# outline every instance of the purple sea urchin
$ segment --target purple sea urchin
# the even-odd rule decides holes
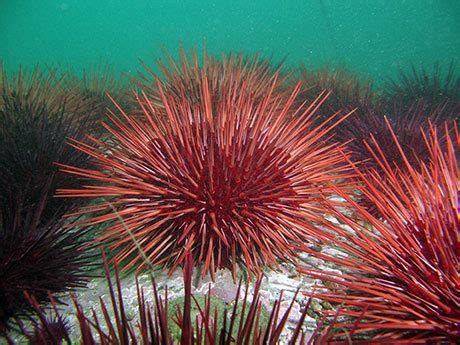
[[[59,161],[84,165],[88,161],[88,157],[64,145],[67,135],[81,137],[82,129],[89,130],[92,123],[89,115],[82,112],[86,105],[66,92],[61,87],[62,80],[56,77],[54,70],[43,74],[38,68],[30,74],[20,71],[18,75],[9,79],[2,69],[0,87],[0,333],[9,328],[10,319],[27,315],[31,312],[31,307],[24,295],[24,290],[33,295],[41,302],[47,298],[47,291],[60,292],[84,284],[85,278],[82,268],[89,261],[82,251],[82,233],[77,234],[63,228],[64,224],[63,215],[79,203],[75,200],[56,200],[52,198],[56,188],[68,177],[59,172],[54,162]],[[76,181],[72,180],[67,182],[77,187]]]

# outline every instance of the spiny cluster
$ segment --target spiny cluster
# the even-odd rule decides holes
[[[131,98],[128,85],[125,78],[115,71],[112,65],[97,65],[83,70],[81,77],[75,72],[66,73],[64,84],[69,91],[77,94],[79,98],[91,103],[91,112],[102,117],[106,112],[106,108],[113,108],[112,98],[116,99],[119,105],[120,103],[126,111],[131,105]]]
[[[306,248],[312,254],[342,266],[347,270],[345,274],[326,273],[307,269],[300,270],[332,283],[326,293],[317,294],[322,298],[343,305],[339,314],[353,317],[354,321],[336,324],[349,329],[355,334],[368,331],[376,331],[375,340],[384,341],[454,341],[460,338],[460,282],[459,265],[460,251],[458,195],[460,189],[458,165],[456,157],[459,139],[457,128],[453,125],[454,141],[445,126],[446,149],[442,148],[435,127],[424,139],[430,156],[429,160],[414,168],[405,157],[404,152],[397,142],[405,166],[402,170],[389,164],[376,142],[373,154],[384,174],[373,172],[360,177],[362,185],[359,189],[376,207],[382,218],[377,218],[347,196],[345,192],[338,190],[339,194],[349,202],[354,214],[353,218],[331,208],[331,212],[340,222],[350,227],[352,231],[330,224],[326,226],[325,234],[336,234],[331,243],[343,253],[335,256],[317,254]]]
[[[421,108],[425,114],[430,115],[438,112],[442,121],[457,119],[460,112],[460,79],[452,62],[449,67],[444,69],[438,64],[434,65],[431,71],[423,68],[418,69],[412,65],[410,71],[405,71],[400,68],[398,78],[389,80],[384,87],[382,97],[383,101],[383,105],[387,113],[393,114],[395,116],[405,116],[406,112],[414,108]]]
[[[112,198],[110,203],[106,202],[84,209],[82,213],[107,210],[107,214],[89,217],[82,225],[92,225],[122,217],[124,222],[104,227],[99,239],[118,251],[115,257],[117,261],[127,260],[125,266],[143,265],[139,245],[150,263],[173,269],[183,262],[185,253],[191,250],[195,264],[203,264],[203,274],[212,273],[222,267],[231,267],[235,273],[237,265],[241,264],[251,272],[258,272],[264,264],[273,265],[279,260],[290,260],[296,257],[295,246],[312,239],[313,223],[322,219],[324,210],[320,201],[331,193],[330,185],[349,176],[345,167],[346,158],[337,145],[325,145],[323,141],[333,126],[328,122],[318,126],[312,126],[312,119],[317,108],[324,98],[319,98],[300,116],[291,116],[296,110],[291,107],[300,87],[294,90],[287,101],[275,91],[278,75],[274,74],[270,89],[259,99],[255,100],[244,88],[250,78],[240,73],[232,74],[235,83],[221,85],[218,91],[210,89],[208,76],[203,71],[197,102],[168,93],[158,80],[156,91],[161,100],[161,107],[144,95],[138,102],[143,114],[142,119],[122,113],[122,118],[109,114],[109,123],[103,124],[113,138],[105,143],[93,138],[94,145],[90,146],[74,141],[73,146],[95,158],[98,162],[97,169],[88,170],[64,165],[63,170],[90,180],[93,184],[83,189],[61,189],[58,195]],[[219,92],[219,102],[215,102],[215,92]]]
[[[313,100],[324,90],[330,90],[331,94],[325,102],[322,112],[327,114],[345,110],[350,111],[354,109],[358,111],[365,111],[377,102],[377,94],[373,89],[371,80],[362,80],[360,76],[344,68],[324,68],[317,70],[312,70],[302,65],[295,78],[302,81],[302,89],[298,101]]]
[[[153,69],[144,63],[145,72],[132,79],[156,106],[162,107],[163,103],[157,85],[160,78],[164,92],[174,97],[179,101],[184,98],[191,104],[197,105],[202,104],[202,97],[203,81],[207,82],[212,104],[216,105],[225,101],[228,96],[227,91],[232,89],[239,90],[238,95],[244,93],[251,98],[254,104],[263,99],[273,86],[278,94],[283,94],[288,97],[292,90],[291,86],[287,87],[286,82],[291,77],[291,73],[282,72],[281,65],[272,66],[270,60],[264,59],[257,55],[249,57],[242,53],[238,55],[231,54],[227,55],[223,54],[220,58],[208,55],[205,48],[201,62],[196,51],[192,51],[190,56],[181,48],[179,59],[175,59],[170,53],[164,51],[164,61],[158,60],[157,67],[162,75],[155,73]],[[321,89],[310,102],[311,102],[325,89]]]
[[[91,131],[92,115],[82,110],[91,108],[74,94],[65,92],[62,87],[62,79],[56,76],[54,69],[45,74],[38,69],[29,74],[22,71],[10,78],[2,68],[0,75],[0,335],[10,328],[12,319],[29,315],[32,309],[24,294],[25,291],[34,295],[38,301],[42,302],[48,298],[47,291],[60,292],[85,285],[86,275],[81,268],[88,263],[88,256],[81,251],[83,244],[82,233],[76,233],[64,228],[63,214],[77,205],[77,199],[63,201],[52,199],[57,186],[62,186],[64,180],[67,185],[78,185],[78,181],[59,172],[54,162],[58,161],[85,166],[88,160],[87,156],[65,145],[66,136],[83,137],[82,131]]]

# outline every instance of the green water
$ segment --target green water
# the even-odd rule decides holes
[[[64,66],[79,70],[94,64],[110,63],[118,70],[133,72],[139,69],[139,59],[147,61],[161,56],[160,47],[166,47],[175,52],[180,44],[186,47],[202,47],[205,40],[209,51],[215,53],[237,51],[258,52],[279,60],[286,58],[287,65],[296,66],[300,61],[310,66],[329,65],[345,65],[365,75],[382,78],[394,72],[398,66],[405,68],[412,63],[429,67],[436,62],[447,64],[453,60],[458,65],[460,49],[460,1],[456,0],[261,0],[212,1],[168,0],[164,1],[142,0],[0,0],[0,59],[10,71],[16,70],[20,64],[29,67],[39,64]]]

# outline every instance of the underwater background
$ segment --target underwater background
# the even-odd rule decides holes
[[[192,343],[219,344],[245,343],[319,344],[334,340],[383,342],[460,343],[460,184],[458,116],[460,112],[460,0],[148,1],[0,0],[0,344],[63,344]]]
[[[331,65],[343,65],[378,80],[394,73],[398,66],[408,68],[411,63],[428,68],[435,63],[445,64],[458,61],[460,54],[460,2],[455,0],[348,0],[232,1],[162,1],[140,0],[131,1],[113,0],[21,1],[1,0],[0,5],[0,58],[8,71],[16,71],[19,65],[30,67],[40,64],[70,67],[77,71],[99,63],[110,63],[118,70],[135,73],[139,68],[138,59],[150,61],[161,56],[160,48],[165,47],[175,54],[180,43],[186,48],[202,46],[205,40],[209,54],[225,52],[259,52],[278,61],[285,58],[287,65],[294,66],[301,62],[308,66]]]

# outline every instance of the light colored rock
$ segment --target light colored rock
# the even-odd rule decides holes
[[[270,311],[275,300],[279,299],[282,290],[283,296],[279,318],[281,318],[288,307],[298,288],[300,288],[289,317],[282,337],[287,340],[295,329],[297,323],[301,316],[306,297],[302,292],[309,294],[313,285],[320,284],[319,280],[297,273],[296,268],[293,264],[282,264],[277,271],[267,272],[262,282],[260,290],[260,300],[266,310]],[[209,276],[199,279],[197,286],[193,287],[192,292],[197,295],[206,294],[210,288],[212,295],[217,297],[228,303],[232,303],[236,296],[238,286],[229,270],[221,270],[217,273],[215,281],[211,280]],[[106,303],[111,318],[113,313],[106,278],[94,278],[88,285],[88,289],[81,289],[75,292],[76,297],[86,313],[94,309],[100,321],[104,319],[100,308],[99,297]],[[163,297],[167,286],[169,300],[184,296],[182,272],[178,270],[170,276],[165,272],[155,274],[155,280],[160,296]],[[122,277],[121,283],[125,310],[129,318],[135,325],[138,321],[138,313],[136,279],[132,276]],[[61,308],[62,313],[67,316],[69,324],[72,328],[72,338],[77,340],[79,331],[72,301],[68,295],[60,296],[68,305]],[[154,305],[154,298],[150,274],[144,273],[137,278],[144,294],[145,301],[150,305]],[[304,260],[310,260],[327,271],[332,270],[318,260],[302,253]],[[308,331],[316,328],[316,320],[307,316],[305,324]],[[249,301],[251,301],[254,290],[254,281],[249,287]],[[321,249],[333,255],[335,253],[333,248],[325,247]],[[240,292],[240,298],[244,298],[245,288],[244,282]],[[331,269],[339,274],[340,270]],[[103,330],[107,331],[105,325]]]

